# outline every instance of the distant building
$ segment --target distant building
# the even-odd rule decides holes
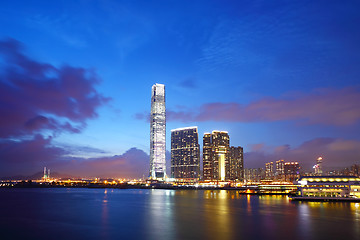
[[[294,181],[300,177],[300,167],[298,162],[287,162],[284,164],[285,180],[288,181],[292,182]]]
[[[322,159],[324,158],[320,157],[317,159],[317,162],[315,166],[313,167],[314,169],[315,175],[321,175],[323,174],[322,165]]]
[[[155,179],[164,179],[166,175],[166,160],[165,156],[166,152],[166,127],[165,90],[165,86],[162,84],[156,84],[152,86],[151,110],[150,123],[150,178]]]
[[[203,180],[218,180],[222,181],[229,180],[243,180],[243,147],[230,147],[230,139],[227,131],[214,131],[211,133],[205,133],[203,137]]]
[[[265,170],[262,168],[251,168],[247,169],[244,169],[244,178],[246,182],[259,182],[265,178]]]
[[[242,181],[244,180],[243,163],[244,156],[243,155],[243,148],[239,146],[240,147],[235,147],[231,146],[229,150],[229,154],[230,174],[230,180],[238,180]]]
[[[185,128],[180,128],[171,130],[171,177],[178,179],[188,179],[199,180],[200,176],[200,153],[198,141],[198,131],[197,127],[189,127]]]
[[[275,175],[277,180],[284,180],[285,176],[284,164],[284,160],[279,160],[277,161],[276,162],[276,171]]]
[[[274,178],[274,174],[273,167],[274,166],[273,162],[269,162],[265,164],[265,169],[266,179],[270,180]]]

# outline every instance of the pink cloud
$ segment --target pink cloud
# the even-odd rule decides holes
[[[276,161],[283,158],[286,161],[298,161],[303,168],[309,171],[316,162],[316,160],[319,156],[323,156],[323,165],[325,168],[348,167],[355,163],[360,164],[360,141],[356,140],[352,140],[329,138],[316,138],[302,143],[299,147],[292,148],[288,145],[274,146],[276,147],[265,146],[260,150],[255,151],[251,149],[245,153],[245,168],[258,167],[264,167],[265,162]]]
[[[354,87],[348,87],[341,89],[318,89],[306,94],[305,93],[292,96],[289,95],[277,98],[271,97],[266,97],[246,105],[235,103],[211,103],[205,104],[196,109],[192,109],[175,111],[171,110],[166,113],[169,121],[197,122],[210,121],[247,122],[268,122],[289,120],[301,122],[307,124],[316,124],[335,125],[339,126],[356,124],[360,119],[360,92],[358,88]]]

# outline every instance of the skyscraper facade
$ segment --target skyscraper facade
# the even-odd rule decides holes
[[[284,165],[285,179],[286,181],[290,181],[291,182],[296,180],[296,179],[300,177],[300,167],[298,162],[286,162]]]
[[[218,180],[222,181],[227,180],[243,180],[243,147],[230,147],[230,139],[227,131],[214,131],[211,133],[205,133],[203,137],[203,180]]]
[[[166,160],[165,156],[166,152],[166,127],[165,88],[164,84],[154,84],[152,87],[151,108],[150,125],[150,177],[153,179],[164,179],[166,175]]]
[[[273,162],[269,162],[265,164],[265,167],[266,179],[271,180],[269,179],[273,179],[274,175],[273,166]]]
[[[171,177],[178,179],[184,179],[199,180],[200,176],[200,154],[198,140],[198,131],[197,127],[189,127],[185,128],[180,128],[171,130]]]
[[[229,149],[229,137],[228,132],[224,131],[213,131],[212,134],[212,146],[213,168],[213,179],[220,180],[224,181],[225,179],[229,179],[230,173],[229,159],[228,155]]]
[[[284,180],[285,175],[284,164],[284,160],[282,159],[277,161],[276,162],[276,179],[279,180]]]
[[[203,140],[203,180],[212,180],[213,178],[213,169],[212,154],[212,150],[211,137],[212,139],[211,133],[204,133]]]
[[[235,147],[231,146],[229,150],[229,154],[230,174],[230,180],[241,180],[241,182],[244,178],[243,165],[243,148],[241,147]]]

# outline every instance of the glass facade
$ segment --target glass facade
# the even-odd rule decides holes
[[[200,176],[200,156],[198,140],[198,131],[197,127],[189,127],[187,128],[183,128],[175,129],[171,130],[171,177],[179,179],[191,179],[198,180]]]
[[[203,137],[203,180],[212,180],[213,172],[212,153],[211,134],[209,133],[205,133]]]
[[[154,179],[165,178],[166,174],[166,160],[165,156],[166,152],[166,124],[165,91],[165,86],[162,84],[156,84],[152,86],[151,108],[150,125],[150,177]]]
[[[241,147],[235,147],[231,146],[229,150],[230,178],[230,180],[241,180],[241,182],[244,178],[243,165],[243,148]]]

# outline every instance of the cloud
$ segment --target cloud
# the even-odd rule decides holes
[[[71,147],[65,146],[66,147],[53,146],[51,137],[45,138],[41,135],[37,135],[30,139],[21,141],[3,140],[0,143],[0,158],[2,165],[7,167],[0,168],[0,177],[6,177],[18,175],[28,176],[41,171],[45,166],[51,169],[51,171],[63,174],[68,174],[79,177],[98,177],[131,178],[140,178],[148,176],[149,166],[149,155],[143,151],[135,148],[132,148],[120,155],[106,156],[94,158],[76,157],[68,157],[71,155],[75,155],[82,151],[88,150],[105,153],[105,151],[88,147],[75,146]]]
[[[124,178],[140,178],[148,176],[149,166],[149,155],[143,151],[136,148],[132,148],[121,155],[108,156],[102,157],[85,159],[87,158],[68,158],[65,160],[59,160],[48,165],[58,172],[59,171],[76,176],[89,177],[101,177]]]
[[[323,165],[325,169],[329,169],[341,167],[347,167],[360,162],[360,141],[356,140],[352,140],[332,138],[316,138],[302,143],[299,147],[292,148],[288,145],[283,145],[274,147],[266,146],[262,146],[262,149],[250,149],[250,151],[245,153],[244,160],[245,166],[246,168],[259,167],[264,167],[265,162],[276,161],[283,158],[286,161],[298,161],[303,169],[307,171],[316,163],[316,159],[321,155],[323,158]]]
[[[64,131],[76,133],[80,132],[86,125],[86,120],[97,117],[97,108],[107,103],[109,99],[99,94],[94,86],[100,82],[99,78],[93,70],[79,67],[74,67],[67,65],[56,67],[50,64],[36,61],[27,56],[23,52],[23,47],[21,43],[14,39],[0,40],[0,62],[2,63],[0,67],[0,116],[0,138],[17,137],[39,133],[44,130],[49,130],[53,133]]]
[[[0,140],[0,162],[3,167],[0,168],[0,176],[6,176],[22,174],[32,174],[41,170],[45,166],[55,161],[68,152],[64,148],[56,147],[51,145],[51,137],[45,138],[41,135],[38,134],[33,137],[32,138],[20,141],[10,140]]]
[[[293,96],[289,94],[280,98],[270,97],[266,97],[250,103],[246,105],[233,102],[231,103],[222,103],[218,102],[205,104],[195,109],[191,109],[175,111],[171,110],[167,111],[167,117],[168,121],[199,122],[211,121],[240,122],[269,122],[289,120],[307,124],[320,124],[340,126],[347,125],[351,125],[360,121],[360,90],[356,87],[348,87],[341,89],[317,89],[307,94],[297,94]]]
[[[53,145],[53,137],[62,132],[79,133],[85,128],[87,120],[96,118],[98,108],[106,104],[110,99],[98,93],[95,86],[101,82],[94,70],[66,65],[58,67],[32,59],[24,53],[24,48],[21,43],[14,39],[0,40],[0,145],[0,164],[6,166],[0,169],[0,174],[4,176],[23,174],[32,174],[47,166],[64,165],[67,156],[90,150],[100,152],[101,150],[88,147],[76,147],[70,148]]]

